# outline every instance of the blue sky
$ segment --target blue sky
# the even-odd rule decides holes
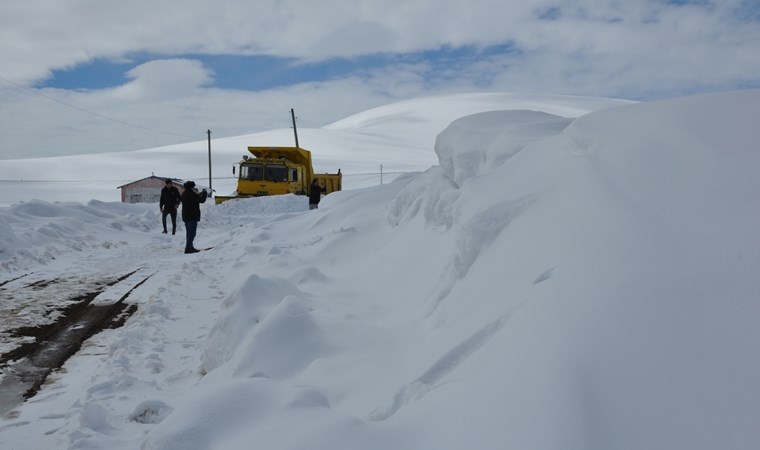
[[[0,2],[0,159],[142,149],[172,144],[213,129],[216,137],[234,136],[282,127],[281,111],[298,110],[300,126],[319,127],[367,109],[410,98],[468,92],[511,92],[623,98],[643,101],[727,90],[760,88],[760,2],[756,0],[462,0],[351,0],[287,0],[252,2],[245,0],[187,0],[108,2],[33,0],[25,2]]]
[[[520,53],[511,43],[480,48],[471,45],[455,48],[445,46],[439,49],[400,54],[389,53],[365,55],[351,58],[337,57],[317,62],[301,62],[296,58],[286,58],[271,56],[211,55],[193,54],[171,55],[171,57],[200,61],[214,73],[213,86],[217,88],[259,91],[302,83],[329,81],[389,66],[424,63],[430,67],[430,71],[448,70],[482,61],[495,56]],[[132,68],[152,60],[161,59],[167,56],[143,54],[139,55],[127,55],[128,61],[119,62],[106,59],[97,59],[70,69],[54,70],[49,78],[41,81],[35,86],[41,88],[76,89],[100,89],[120,86],[128,81],[127,72]]]

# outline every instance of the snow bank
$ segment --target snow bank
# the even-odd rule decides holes
[[[263,279],[257,275],[251,275],[247,281],[224,301],[225,315],[216,325],[211,334],[210,341],[203,355],[203,370],[207,372],[214,370],[230,359],[235,353],[239,346],[246,345],[246,341],[241,341],[240,337],[252,332],[259,326],[262,321],[280,307],[286,298],[300,294],[297,288],[283,279]],[[253,340],[253,335],[249,340]]]
[[[760,363],[751,346],[760,336],[756,322],[758,307],[749,293],[758,292],[758,214],[752,206],[760,191],[753,169],[757,155],[746,142],[756,141],[756,130],[741,118],[755,112],[758,92],[628,106],[587,115],[573,122],[543,113],[514,111],[485,113],[459,119],[439,135],[436,148],[442,166],[386,186],[382,198],[374,190],[336,197],[316,214],[278,222],[255,240],[259,246],[274,248],[297,228],[302,233],[284,254],[264,251],[248,255],[256,273],[225,302],[227,309],[204,356],[209,373],[192,403],[210,416],[244,415],[247,429],[230,440],[215,428],[205,442],[208,447],[245,448],[245,441],[281,448],[356,448],[356,434],[363,447],[385,436],[384,448],[552,448],[575,449],[642,448],[745,448],[760,437],[747,418],[757,416]],[[293,268],[297,265],[320,266],[331,283],[303,294],[296,284],[263,275]],[[183,416],[182,424],[154,429],[147,448],[178,449],[177,440],[207,423],[201,416]],[[315,397],[319,413],[272,403],[272,391],[282,390],[281,401],[306,385]],[[237,410],[218,400],[243,390],[257,406]],[[345,331],[358,319],[370,334],[383,336],[391,350],[379,351],[359,330]],[[338,387],[346,356],[356,354],[349,388]],[[339,337],[345,335],[374,350],[361,357]],[[348,413],[351,426],[300,426],[334,420]],[[268,433],[267,427],[281,428],[280,420],[297,425],[297,433]],[[346,291],[353,292],[351,307],[344,300]],[[725,117],[739,117],[724,127]]]
[[[536,111],[514,111],[508,111],[479,113],[456,120],[437,137],[436,150],[441,168],[459,186],[467,180],[488,171],[496,170],[510,158],[534,141],[543,139],[564,129],[572,120]]]
[[[39,200],[17,204],[7,208],[0,208],[0,267],[10,272],[26,269],[38,264],[44,264],[62,254],[73,251],[81,251],[101,247],[107,248],[124,246],[131,237],[127,237],[127,230],[134,232],[146,232],[160,221],[157,205],[155,209],[142,205],[115,203],[106,203],[94,200],[85,205],[73,202],[51,203]],[[123,239],[114,240],[112,231],[125,232]]]

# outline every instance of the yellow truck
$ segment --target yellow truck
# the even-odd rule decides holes
[[[298,147],[275,147],[249,146],[248,151],[252,154],[253,158],[246,155],[239,163],[237,190],[230,196],[216,196],[214,201],[218,204],[230,199],[287,194],[308,195],[313,180],[317,179],[320,185],[326,188],[325,194],[342,190],[342,176],[340,168],[336,174],[315,174],[313,170],[311,151]]]

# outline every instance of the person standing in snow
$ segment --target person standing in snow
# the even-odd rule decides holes
[[[326,188],[320,185],[316,177],[312,182],[310,186],[309,197],[309,210],[317,209],[319,203],[321,199],[321,193],[326,192]]]
[[[160,198],[160,208],[162,215],[163,233],[167,234],[167,215],[171,215],[172,229],[172,235],[174,235],[176,231],[176,226],[177,210],[180,204],[180,195],[179,191],[172,183],[172,179],[165,179],[165,188],[162,188]]]
[[[204,188],[199,195],[195,190],[195,183],[192,181],[188,181],[183,184],[184,190],[181,196],[182,210],[182,217],[186,230],[186,241],[185,254],[199,252],[199,250],[193,247],[193,243],[197,230],[197,225],[200,220],[201,214],[199,204],[205,202],[208,195]]]

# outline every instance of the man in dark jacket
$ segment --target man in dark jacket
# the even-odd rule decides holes
[[[182,210],[182,217],[186,230],[186,245],[185,254],[199,252],[199,250],[194,248],[193,243],[197,230],[197,225],[201,217],[200,204],[205,202],[208,194],[204,188],[199,195],[194,189],[195,185],[194,181],[188,181],[183,184],[184,190],[181,196]]]
[[[179,191],[172,183],[172,179],[165,179],[165,188],[162,188],[160,198],[160,208],[162,215],[163,233],[167,234],[167,225],[166,221],[167,215],[171,215],[172,227],[172,235],[174,235],[176,231],[176,227],[177,209],[180,203],[180,195]]]
[[[326,192],[326,188],[320,185],[316,177],[312,182],[310,186],[309,197],[309,209],[317,209],[323,192]]]

